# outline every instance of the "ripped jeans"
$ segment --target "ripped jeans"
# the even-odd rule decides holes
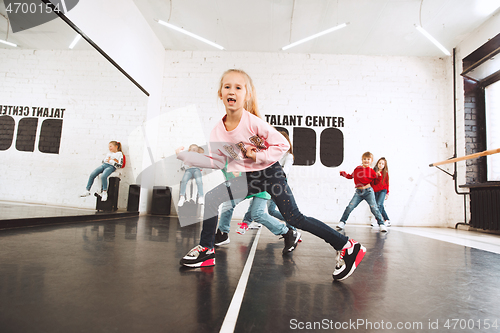
[[[364,200],[369,204],[371,212],[375,217],[379,225],[383,223],[384,220],[378,208],[378,205],[375,199],[375,195],[372,187],[369,187],[365,189],[356,189],[353,197],[346,208],[340,220],[342,222],[346,223],[347,220],[351,212]]]

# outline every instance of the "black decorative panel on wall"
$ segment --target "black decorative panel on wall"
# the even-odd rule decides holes
[[[36,135],[38,123],[38,118],[23,118],[18,122],[18,127],[16,145],[16,149],[20,151],[32,152],[34,151]]]
[[[335,128],[327,128],[321,133],[320,142],[320,159],[322,164],[327,167],[336,167],[342,164],[343,160],[344,150],[344,138],[343,134],[339,129]]]
[[[305,128],[295,127],[293,130],[293,148],[295,160],[294,161],[294,165],[314,165],[316,158],[316,131],[310,128]]]
[[[47,119],[42,122],[38,149],[41,153],[47,153],[58,154],[60,146],[62,129],[62,125],[63,121],[60,119]]]
[[[284,127],[274,126],[277,131],[282,131],[284,132],[290,137],[289,131],[285,128]]]
[[[0,151],[9,149],[11,146],[13,141],[15,126],[15,121],[12,117],[8,116],[0,116]]]

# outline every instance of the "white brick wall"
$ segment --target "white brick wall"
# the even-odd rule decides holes
[[[147,97],[140,91],[105,59],[94,51],[54,51],[8,50],[0,49],[0,105],[15,105],[65,108],[59,154],[48,154],[39,152],[36,144],[34,152],[19,152],[15,146],[15,138],[11,147],[5,151],[0,151],[2,180],[0,184],[0,200],[5,200],[91,208],[95,208],[95,197],[82,199],[77,196],[84,190],[90,172],[98,166],[108,149],[108,141],[115,140],[122,142],[128,165],[122,171],[123,176],[120,186],[119,208],[126,208],[128,187],[139,173],[142,165],[142,145],[139,138],[130,139],[145,119]],[[16,132],[20,116],[12,116],[16,122]],[[40,130],[42,117],[39,121],[38,135]]]
[[[201,144],[199,136],[202,131],[206,139],[215,122],[223,116],[224,108],[215,95],[221,74],[228,68],[241,68],[248,72],[256,85],[259,106],[262,114],[336,116],[345,117],[345,127],[341,128],[345,139],[343,164],[336,168],[328,168],[322,165],[319,158],[319,136],[323,128],[316,127],[318,151],[315,166],[294,166],[289,182],[302,212],[329,222],[338,222],[345,207],[354,193],[352,180],[346,180],[338,175],[341,170],[350,172],[359,164],[362,153],[369,150],[378,158],[384,155],[388,160],[391,178],[391,195],[386,204],[388,213],[395,225],[415,225],[450,226],[461,220],[463,215],[462,198],[454,194],[452,178],[434,168],[429,168],[427,164],[451,157],[453,150],[453,115],[451,73],[451,62],[438,58],[422,58],[270,53],[192,52],[167,51],[166,56],[162,110],[162,131],[171,133],[168,145],[164,145],[162,154],[170,158],[166,173],[157,176],[159,181],[176,185],[182,176],[173,157],[175,147],[195,142]],[[368,224],[371,213],[363,202],[351,215],[349,223]],[[215,186],[219,178],[204,179],[205,189]],[[244,205],[235,212],[235,217],[242,217],[247,206]],[[179,117],[186,116],[183,121],[168,122],[169,118]],[[292,137],[294,129],[288,128]]]
[[[353,194],[353,182],[337,175],[340,170],[352,172],[364,151],[369,150],[378,158],[383,155],[388,159],[391,177],[391,194],[386,206],[392,221],[397,225],[450,226],[463,219],[462,198],[454,194],[452,178],[427,164],[451,157],[453,149],[451,64],[439,58],[425,58],[269,53],[193,52],[166,51],[161,114],[156,118],[147,120],[158,126],[158,132],[147,133],[155,168],[155,185],[174,185],[174,199],[178,194],[178,185],[183,173],[179,171],[180,163],[174,156],[175,147],[192,143],[204,145],[212,127],[224,115],[224,107],[218,100],[216,94],[221,74],[228,68],[242,68],[251,75],[256,86],[260,110],[263,115],[310,115],[343,117],[345,126],[339,128],[344,136],[344,161],[338,168],[328,168],[322,165],[319,156],[319,138],[323,127],[313,127],[317,135],[317,158],[314,166],[294,166],[289,182],[302,212],[328,222],[337,222]],[[8,151],[0,151],[2,179],[0,183],[0,199],[93,208],[95,200],[76,198],[85,186],[88,175],[99,163],[106,151],[108,140],[123,141],[128,163],[120,188],[120,209],[126,206],[128,184],[135,183],[149,170],[142,170],[144,141],[141,126],[145,120],[147,97],[104,59],[92,51],[38,51],[0,50],[0,104],[54,107],[65,108],[60,155],[20,152],[13,145]],[[349,223],[368,224],[371,213],[363,202],[351,215]],[[222,181],[221,173],[205,170],[204,185],[206,191]],[[248,204],[244,203],[235,211],[235,217],[242,217]],[[293,141],[293,127],[289,129]]]

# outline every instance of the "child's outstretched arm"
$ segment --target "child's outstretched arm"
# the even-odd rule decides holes
[[[348,179],[353,179],[353,176],[350,174],[348,174],[344,171],[340,171],[340,176],[344,177]]]
[[[221,169],[225,166],[226,160],[226,156],[217,154],[212,154],[212,156],[208,156],[197,152],[191,152],[181,151],[185,148],[182,146],[176,149],[177,158],[185,163],[195,167],[215,169]]]

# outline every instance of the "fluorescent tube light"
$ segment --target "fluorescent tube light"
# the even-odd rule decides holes
[[[215,43],[197,35],[188,31],[183,29],[164,21],[158,19],[158,23],[177,31],[208,44],[221,50],[225,50],[223,49],[225,48]]]
[[[8,42],[3,40],[0,40],[0,43],[2,43],[10,46],[17,47],[17,45],[13,43]]]
[[[427,38],[442,51],[445,55],[449,56],[452,54],[442,45],[433,37],[425,30],[420,26],[415,26],[417,30],[421,33]]]
[[[69,46],[69,49],[73,49],[81,38],[81,35],[78,34]]]
[[[337,26],[328,29],[308,37],[295,42],[283,47],[282,50],[286,50],[290,48],[298,45],[313,39],[329,33],[340,29],[345,27],[350,23],[344,23]]]

